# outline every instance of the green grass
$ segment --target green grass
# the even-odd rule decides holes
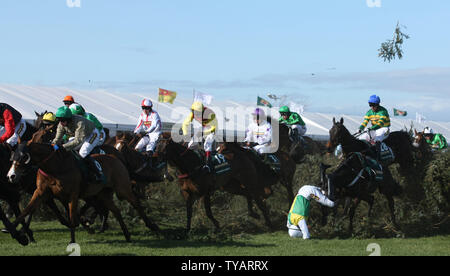
[[[412,256],[416,255],[423,256],[450,255],[450,235],[408,239],[333,239],[329,240],[323,239],[313,239],[307,241],[289,238],[286,231],[262,234],[244,234],[229,236],[207,233],[202,234],[196,233],[181,239],[176,237],[175,233],[183,233],[181,228],[176,230],[164,229],[165,237],[152,234],[140,226],[131,229],[132,243],[126,243],[120,229],[115,227],[103,234],[90,235],[82,229],[77,229],[76,235],[77,241],[81,248],[81,255],[91,255],[112,256],[116,255],[143,256],[299,256],[303,255],[314,256],[324,255],[331,256],[367,256],[371,253],[366,250],[368,245],[375,242],[381,246],[381,256],[396,256],[401,255]],[[68,230],[56,222],[34,222],[32,225],[37,243],[24,247],[20,245],[8,235],[0,233],[0,255],[5,256],[69,255],[66,251],[70,235]]]

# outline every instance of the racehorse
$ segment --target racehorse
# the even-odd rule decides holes
[[[163,161],[158,150],[153,154],[152,161],[152,166],[146,166],[146,158],[143,154],[139,152],[134,149],[135,143],[139,142],[138,136],[123,133],[115,136],[115,142],[114,146],[123,156],[127,167],[130,173],[130,177],[134,180],[140,182],[160,182],[166,179],[173,180],[171,176],[168,174],[166,162]],[[164,137],[161,139],[169,139]],[[164,135],[167,136],[168,134]]]
[[[392,222],[395,227],[398,227],[396,222],[394,210],[394,202],[393,197],[401,195],[402,189],[398,183],[393,178],[391,172],[387,169],[382,169],[381,164],[375,169],[369,165],[370,159],[357,151],[348,155],[331,174],[326,175],[326,170],[329,166],[321,164],[321,176],[322,188],[329,191],[330,199],[334,200],[335,196],[340,199],[353,199],[349,210],[348,202],[350,201],[346,200],[344,211],[345,215],[348,211],[350,221],[349,228],[350,234],[353,230],[353,220],[356,208],[362,200],[367,202],[369,206],[368,216],[370,217],[374,200],[372,193],[378,188],[379,192],[385,196],[388,202]],[[382,173],[382,179],[377,179],[375,173]],[[371,164],[377,164],[375,162]]]
[[[365,154],[373,155],[373,149],[367,142],[358,139],[348,131],[348,130],[344,125],[344,120],[343,118],[337,123],[333,117],[333,126],[330,130],[330,139],[327,145],[328,152],[331,153],[340,143],[345,158],[351,153],[356,152],[361,152]],[[411,139],[408,133],[404,131],[393,131],[383,142],[392,149],[395,157],[394,163],[398,163],[400,166],[400,172],[407,177],[414,169],[413,164],[412,148]]]
[[[102,233],[106,230],[108,226],[107,222],[108,216],[108,209],[101,205],[94,199],[86,199],[86,204],[80,210],[81,220],[82,226],[90,233],[95,232],[88,225],[94,223],[95,219],[99,214],[102,221],[102,225],[99,232]],[[42,124],[39,129],[39,130],[34,133],[30,141],[34,143],[49,143],[55,138],[56,132],[57,124],[46,125]],[[95,149],[98,151],[102,151],[106,154],[110,154],[114,156],[127,165],[126,161],[124,156],[111,145],[105,144]],[[95,210],[92,215],[88,217],[84,216],[92,206]],[[64,225],[69,226],[64,220],[61,220],[61,216],[58,216],[58,219]],[[58,215],[56,205],[51,207],[54,212]],[[50,203],[54,204],[53,200],[49,199]],[[30,192],[33,193],[34,189]],[[39,119],[35,120],[39,122]]]
[[[251,208],[251,200],[253,199],[262,212],[267,226],[272,228],[267,207],[262,199],[264,191],[264,189],[257,181],[257,172],[253,163],[245,155],[238,153],[229,156],[229,162],[231,170],[219,175],[210,172],[206,172],[203,168],[204,162],[204,157],[192,150],[187,148],[183,145],[176,143],[171,139],[162,142],[165,158],[170,165],[176,167],[178,173],[179,183],[182,194],[186,201],[187,213],[187,225],[186,230],[189,232],[191,228],[192,208],[194,202],[198,199],[203,199],[204,206],[207,216],[214,224],[216,231],[220,229],[219,223],[213,216],[211,209],[211,204],[210,197],[215,190],[220,189],[237,195],[241,195],[247,198],[250,215],[255,216]]]
[[[303,141],[293,141],[291,137],[291,130],[288,125],[283,124],[279,124],[279,138],[280,140],[279,144],[280,150],[287,152],[292,159],[298,164],[302,163],[306,155],[310,155],[319,154],[325,151],[325,148],[319,143],[315,141],[311,138],[307,136],[302,136]]]
[[[146,215],[139,202],[132,192],[131,183],[127,170],[121,161],[111,155],[93,155],[93,157],[101,166],[106,179],[105,183],[100,183],[88,182],[76,160],[75,156],[71,153],[62,149],[55,151],[51,145],[38,143],[29,142],[20,144],[13,156],[13,163],[7,177],[11,179],[18,177],[23,173],[21,167],[29,163],[39,167],[36,183],[37,187],[28,205],[12,225],[15,227],[28,215],[34,212],[41,202],[50,195],[53,195],[64,203],[68,205],[69,211],[71,238],[71,243],[75,243],[75,227],[78,226],[78,202],[79,198],[91,198],[94,196],[114,214],[120,225],[124,234],[126,241],[130,242],[130,235],[121,215],[120,211],[115,205],[113,201],[113,193],[115,192],[118,198],[127,200],[138,212],[140,216],[144,221],[147,227],[154,231],[159,231],[158,226],[151,221]]]
[[[423,132],[417,132],[416,128],[415,130],[414,128],[414,138],[413,145],[415,149],[417,149],[419,156],[420,159],[427,158],[425,157],[431,158],[432,154],[432,149],[430,145],[426,140]]]

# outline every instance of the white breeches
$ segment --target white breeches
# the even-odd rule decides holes
[[[138,143],[135,148],[138,152],[142,152],[144,149],[144,147],[146,152],[150,151],[154,152],[158,142],[160,138],[160,133],[158,132],[156,133],[150,133],[144,136]]]
[[[7,140],[6,139],[6,143],[7,143],[13,147],[18,143],[19,136],[20,137],[22,137],[26,130],[26,123],[24,119],[21,119],[21,120],[17,126],[16,126],[14,134]],[[6,128],[2,127],[0,129],[0,136],[4,135],[5,129]]]
[[[380,142],[384,141],[388,137],[390,133],[390,129],[388,127],[384,127],[376,130],[370,130],[367,132],[362,134],[359,138],[361,140],[365,140],[370,142],[372,140],[376,142]]]
[[[300,220],[298,226],[290,226],[289,230],[288,231],[289,236],[293,238],[297,238],[310,239],[310,235],[308,227],[305,219],[301,219],[303,220]]]

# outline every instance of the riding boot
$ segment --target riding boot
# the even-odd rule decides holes
[[[214,166],[212,162],[212,159],[211,152],[207,151],[205,157],[205,164],[203,168],[208,172],[210,173],[214,172]]]
[[[90,181],[103,182],[104,178],[104,175],[102,170],[100,166],[98,165],[96,160],[90,156],[87,156],[85,159],[88,168],[89,174],[88,172],[88,177]]]
[[[381,142],[379,141],[377,141],[375,145],[376,153],[376,160],[379,162],[381,162]]]
[[[146,167],[150,167],[151,169],[152,165],[153,151],[149,151],[145,152],[146,161],[145,159],[147,165],[146,166]]]

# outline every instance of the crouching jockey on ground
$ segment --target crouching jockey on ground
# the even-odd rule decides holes
[[[59,108],[55,114],[58,122],[56,137],[52,142],[54,145],[55,150],[58,150],[63,140],[64,135],[71,137],[68,142],[62,145],[63,149],[78,151],[79,155],[85,160],[89,170],[95,173],[95,180],[99,182],[103,181],[104,176],[100,166],[98,166],[96,161],[89,155],[94,148],[98,146],[100,134],[98,130],[95,127],[94,123],[78,115],[73,115],[71,111],[68,107],[64,106]]]
[[[335,203],[326,197],[318,187],[306,185],[299,189],[299,191],[293,203],[288,215],[287,226],[289,230],[288,231],[289,236],[293,238],[298,238],[303,237],[303,239],[310,239],[310,235],[306,221],[309,215],[310,209],[310,202],[312,198],[319,203],[325,206],[332,208],[335,206]]]
[[[182,125],[182,129],[183,135],[188,135],[188,128],[194,119],[201,124],[202,128],[201,130],[194,134],[188,145],[188,148],[192,148],[195,144],[194,143],[201,138],[204,139],[205,160],[205,164],[204,168],[211,172],[214,168],[212,161],[212,156],[213,146],[215,139],[215,133],[218,127],[216,115],[212,109],[205,107],[201,102],[197,101],[192,104],[190,113],[184,121]]]
[[[253,121],[248,127],[246,133],[246,137],[244,141],[249,147],[251,142],[257,143],[258,144],[252,148],[260,154],[268,153],[272,153],[271,143],[272,137],[272,129],[271,124],[267,121],[266,116],[264,110],[260,108],[256,108],[254,112],[252,113],[253,117]]]
[[[96,127],[100,134],[100,136],[98,146],[101,146],[105,142],[106,136],[103,126],[97,118],[96,116],[90,113],[85,112],[85,109],[80,105],[76,103],[72,103],[69,107],[72,113],[72,114],[81,116],[85,118],[94,123],[95,127]]]
[[[9,105],[5,103],[0,103],[0,144],[5,142],[14,147],[18,142],[19,137],[22,137],[26,130],[26,122],[22,117],[21,113]]]
[[[279,122],[288,126],[291,130],[290,137],[291,141],[295,142],[298,141],[304,143],[302,136],[304,136],[307,130],[307,129],[303,120],[299,114],[295,112],[291,112],[288,106],[282,106],[279,110],[281,117],[279,118]]]
[[[139,171],[148,166],[152,166],[152,157],[160,137],[162,131],[162,127],[160,118],[158,113],[152,109],[153,105],[151,100],[147,99],[144,99],[141,104],[142,112],[139,118],[138,123],[134,131],[135,134],[139,135],[143,132],[144,133],[142,137],[136,146],[135,149],[140,152],[145,152],[146,159],[146,163],[137,171]]]

